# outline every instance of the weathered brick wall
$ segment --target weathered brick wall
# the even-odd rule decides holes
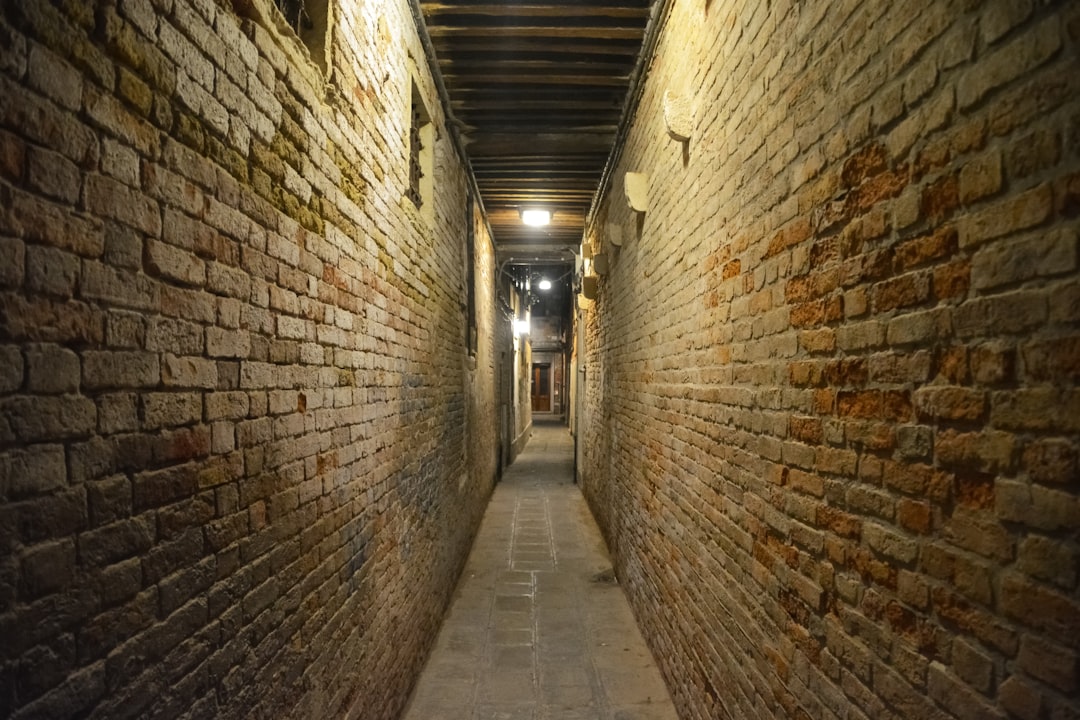
[[[617,556],[618,571],[685,718],[1070,718],[1080,716],[1080,543],[1080,388],[1080,279],[1076,244],[1080,209],[1080,15],[1076,2],[712,2],[675,3],[596,231],[614,259],[588,323],[584,488]],[[667,135],[663,113],[664,91],[693,98],[693,136],[685,147]],[[649,209],[638,237],[622,197],[622,171],[649,173]],[[621,226],[624,244],[614,251],[611,226]]]
[[[337,23],[328,83],[289,29],[275,23],[266,1],[132,0],[57,3],[29,0],[0,6],[0,634],[0,715],[7,717],[396,717],[440,619],[497,471],[496,431],[491,243],[479,222],[476,254],[480,339],[475,366],[466,359],[464,303],[468,197],[465,173],[442,127],[435,150],[435,220],[431,226],[406,198],[411,64],[437,126],[442,113],[405,2],[330,3]]]

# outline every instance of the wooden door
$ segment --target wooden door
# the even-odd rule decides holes
[[[550,382],[550,364],[533,364],[531,391],[532,411],[549,412],[551,409]]]

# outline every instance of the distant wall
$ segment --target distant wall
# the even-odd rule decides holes
[[[612,260],[587,321],[583,487],[614,551],[619,575],[685,718],[1063,718],[1080,716],[1080,598],[1077,584],[1080,567],[1080,279],[1077,238],[1080,203],[1080,14],[1075,3],[987,2],[675,2],[610,190],[590,234]],[[640,233],[622,196],[624,171],[648,173],[648,206]],[[686,145],[670,137],[664,117],[664,91],[690,102],[692,133]]]
[[[481,220],[476,224],[477,360],[467,359],[464,304],[469,213],[466,171],[454,153],[406,2],[331,3],[329,80],[267,0],[122,0],[108,3],[4,2],[0,16],[0,637],[0,716],[28,717],[396,717],[437,628],[492,486],[498,463],[492,247]],[[428,155],[433,190],[421,212],[407,198],[410,112],[413,82],[438,133]]]

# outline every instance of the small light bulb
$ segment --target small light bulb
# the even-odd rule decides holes
[[[550,281],[546,279],[541,279],[538,285],[540,290],[549,290],[552,286]]]

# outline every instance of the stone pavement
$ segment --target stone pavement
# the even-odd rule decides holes
[[[537,417],[531,441],[496,488],[445,622],[405,713],[405,720],[673,720],[677,717],[665,685],[637,627],[623,592],[611,579],[610,564],[600,533],[573,478],[573,441],[564,425]]]

